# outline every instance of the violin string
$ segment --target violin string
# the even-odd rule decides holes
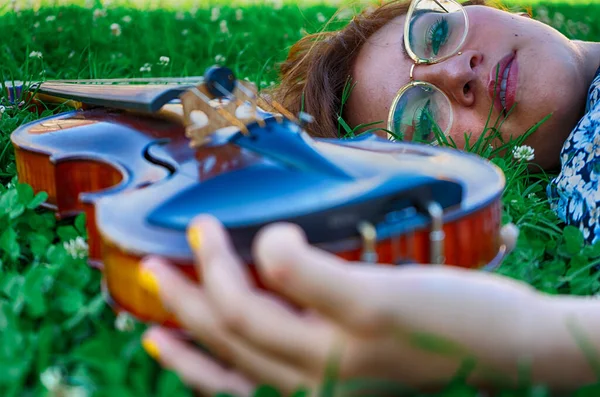
[[[225,96],[231,96],[235,101],[236,105],[240,107],[244,105],[244,102],[237,98],[234,94],[230,92],[219,83],[218,82],[214,82],[215,87]],[[264,128],[266,125],[263,118],[259,115],[255,108],[254,110],[254,115],[260,127]],[[255,95],[250,90],[242,91],[249,97],[255,99]],[[244,86],[241,84],[236,84],[236,85],[239,88]]]
[[[204,102],[210,107],[216,110],[218,114],[233,125],[237,126],[241,131],[244,135],[248,135],[249,132],[245,124],[241,122],[224,109],[220,107],[213,107],[210,103],[210,99],[197,88],[192,86],[191,92]]]
[[[204,77],[200,76],[192,76],[190,77],[177,77],[171,78],[167,77],[153,78],[130,78],[122,79],[124,78],[112,79],[89,79],[71,80],[67,79],[63,80],[48,80],[41,83],[79,84],[102,85],[110,85],[121,84],[125,85],[133,83],[156,83],[180,85],[183,84],[200,84],[204,82]]]

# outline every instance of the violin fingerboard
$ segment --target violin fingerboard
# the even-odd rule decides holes
[[[181,94],[194,85],[171,85],[159,84],[137,85],[117,85],[73,84],[65,83],[45,82],[40,85],[37,92],[43,94],[78,101],[87,104],[111,108],[140,111],[154,113],[173,100],[178,99]]]

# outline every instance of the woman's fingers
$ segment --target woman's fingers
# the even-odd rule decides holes
[[[379,309],[378,304],[385,298],[388,285],[387,278],[393,275],[389,270],[400,271],[399,269],[383,266],[372,266],[364,264],[348,262],[332,254],[308,245],[301,229],[293,224],[278,224],[264,227],[255,240],[254,257],[262,277],[269,287],[306,307],[312,308],[358,332],[372,332],[386,326],[388,320]]]
[[[242,397],[251,396],[256,387],[255,383],[233,370],[226,369],[209,356],[176,337],[170,331],[157,327],[149,329],[143,336],[143,345],[146,351],[166,368],[175,372],[185,384],[203,395],[212,396],[218,393],[226,393]]]
[[[258,290],[253,287],[244,265],[234,252],[225,229],[215,218],[203,216],[191,223],[189,236],[191,245],[196,247],[195,252],[202,271],[203,288],[214,310],[225,328],[259,349],[287,361],[296,367],[317,370],[325,365],[328,352],[337,336],[329,322],[308,320],[298,310],[271,294]]]
[[[269,384],[287,391],[293,391],[310,383],[304,373],[284,362],[276,359],[265,352],[255,348],[241,338],[231,333],[223,324],[220,318],[214,311],[201,288],[160,258],[148,258],[143,262],[144,270],[153,274],[159,285],[159,294],[163,302],[168,309],[177,319],[186,331],[220,360],[237,368],[254,381]]]

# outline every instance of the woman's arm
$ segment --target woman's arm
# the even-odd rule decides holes
[[[183,343],[167,330],[155,326],[146,333],[143,344],[165,366],[178,372],[186,382],[200,392],[212,394],[218,391],[229,391],[248,396],[255,385],[267,382],[287,393],[302,387],[319,388],[330,359],[339,353],[339,378],[342,382],[353,379],[385,380],[420,388],[443,387],[468,360],[476,359],[476,367],[468,381],[478,386],[517,385],[522,370],[532,363],[533,380],[561,390],[572,390],[594,380],[593,371],[568,328],[568,319],[575,318],[600,347],[599,326],[600,302],[582,298],[551,297],[540,294],[527,285],[501,276],[457,268],[425,266],[392,267],[350,263],[308,245],[301,231],[293,225],[277,225],[266,228],[257,238],[254,255],[262,279],[276,295],[255,288],[242,263],[233,251],[223,226],[211,217],[203,217],[193,223],[190,243],[197,255],[197,269],[202,274],[203,286],[192,283],[159,258],[146,260],[148,288],[158,288],[163,301],[195,339],[211,351],[212,357]],[[289,305],[289,300],[309,310],[300,312]]]

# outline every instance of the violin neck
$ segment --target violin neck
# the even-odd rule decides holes
[[[186,78],[152,78],[81,80],[54,80],[32,84],[28,89],[33,95],[46,102],[54,102],[63,103],[69,101],[76,107],[81,107],[82,104],[111,108],[144,112],[155,113],[168,103],[179,98],[181,94],[190,88],[202,83],[204,77],[188,77]],[[15,84],[5,83],[9,92],[9,98],[13,100],[19,96],[23,87],[23,83]]]

